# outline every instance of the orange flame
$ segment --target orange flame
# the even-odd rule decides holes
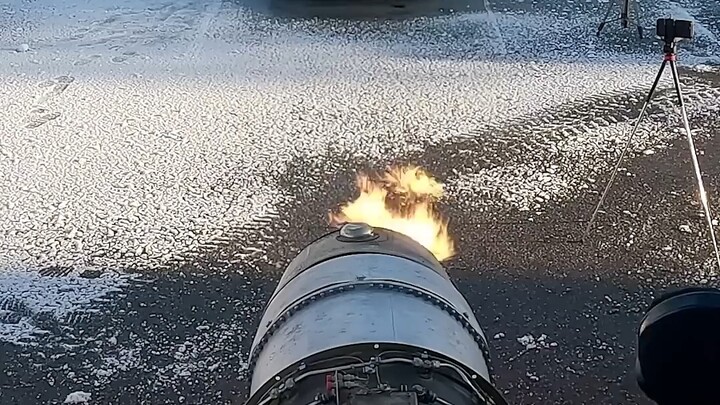
[[[330,223],[335,226],[348,222],[362,222],[374,227],[381,227],[405,234],[424,246],[439,260],[446,260],[454,255],[454,244],[448,233],[447,222],[437,210],[435,204],[444,194],[443,185],[427,174],[422,168],[415,166],[390,168],[381,176],[374,178],[362,173],[357,176],[357,187],[360,193],[359,197],[341,207],[339,214],[330,213]]]

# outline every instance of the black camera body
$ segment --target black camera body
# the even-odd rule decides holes
[[[656,35],[661,38],[667,43],[671,43],[681,39],[692,39],[694,33],[693,22],[688,20],[677,20],[670,18],[657,19],[656,28]]]
[[[715,288],[686,288],[665,294],[654,301],[644,317],[638,332],[638,339],[636,365],[636,374],[640,388],[659,405],[716,405],[720,396],[720,390],[717,383],[720,379],[720,297],[720,290]]]

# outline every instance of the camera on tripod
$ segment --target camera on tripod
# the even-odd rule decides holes
[[[656,35],[662,38],[667,43],[672,43],[682,39],[693,39],[693,25],[692,21],[686,20],[677,20],[670,18],[662,18],[657,20],[656,27]]]
[[[645,315],[638,333],[636,365],[638,384],[647,396],[661,405],[715,405],[719,403],[718,382],[720,377],[720,288],[685,288],[665,295],[654,301]],[[663,41],[663,62],[607,184],[586,229],[587,234],[598,213],[641,122],[660,80],[666,65],[670,67],[699,192],[717,264],[720,269],[720,245],[716,238],[709,204],[706,195],[691,129],[685,107],[678,73],[676,48],[679,40],[693,38],[693,21],[663,18],[657,20],[656,33]]]

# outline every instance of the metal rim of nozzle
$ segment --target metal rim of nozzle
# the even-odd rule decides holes
[[[351,242],[360,242],[372,240],[378,238],[379,235],[376,234],[371,226],[365,223],[355,222],[348,223],[345,223],[340,229],[338,239],[342,241]]]

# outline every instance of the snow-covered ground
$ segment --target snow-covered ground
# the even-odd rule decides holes
[[[95,306],[133,282],[125,271],[173,268],[253,227],[276,218],[279,204],[290,199],[277,186],[289,161],[323,156],[341,151],[369,160],[397,158],[446,141],[483,135],[490,149],[505,142],[506,133],[539,148],[518,158],[493,160],[493,166],[443,179],[456,199],[472,193],[491,209],[496,204],[511,204],[527,210],[540,201],[562,198],[588,182],[582,167],[607,168],[607,149],[622,141],[627,122],[603,118],[617,103],[594,112],[592,102],[577,113],[594,118],[568,117],[557,123],[543,121],[543,114],[555,108],[620,94],[629,103],[642,99],[659,67],[660,48],[610,24],[599,39],[594,33],[605,2],[525,2],[489,1],[484,11],[461,15],[386,22],[361,22],[278,20],[257,15],[230,1],[210,0],[51,1],[9,0],[0,6],[0,341],[28,344],[45,329],[33,320],[42,314],[62,323],[76,316],[92,316]],[[720,54],[719,9],[713,2],[660,1],[645,6],[644,25],[649,26],[661,15],[697,19],[695,44],[683,48],[682,62],[712,72]],[[716,115],[720,90],[706,83],[688,89],[693,115]],[[664,123],[649,121],[636,143],[639,153],[659,147],[678,133],[655,131]],[[546,165],[548,150],[573,166]]]

